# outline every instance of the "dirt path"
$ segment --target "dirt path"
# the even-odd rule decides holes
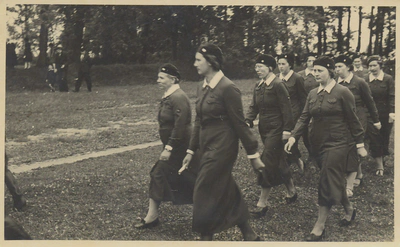
[[[85,159],[94,158],[116,154],[128,151],[137,150],[155,146],[162,145],[161,141],[152,142],[136,145],[122,147],[109,149],[102,151],[86,154],[80,155],[76,155],[68,157],[58,159],[54,159],[46,161],[29,164],[13,165],[9,166],[9,169],[14,173],[20,173],[27,172],[31,171],[35,169],[42,168],[59,165],[67,164],[71,164]]]

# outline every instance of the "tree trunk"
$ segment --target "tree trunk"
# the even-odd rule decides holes
[[[374,16],[374,8],[376,7],[372,6],[371,9],[370,20],[369,24],[370,34],[369,39],[368,52],[368,56],[372,55],[372,40],[373,34],[374,20],[373,22]]]
[[[44,67],[46,66],[47,54],[48,33],[48,27],[46,23],[42,23],[41,26],[40,30],[39,43],[39,50],[40,52],[37,61],[36,66],[39,67]]]
[[[361,38],[362,30],[361,32],[362,22],[363,17],[362,14],[362,8],[364,8],[360,6],[359,9],[359,17],[358,34],[358,41],[356,51],[357,53],[360,52],[361,46]]]
[[[346,42],[346,47],[348,51],[350,50],[350,46],[351,32],[350,24],[351,18],[351,7],[348,7],[348,20],[347,24],[348,28],[347,27]]]
[[[77,6],[76,8],[76,12],[74,20],[73,31],[74,39],[72,45],[71,55],[69,60],[74,63],[79,63],[80,61],[81,49],[83,41],[83,37],[84,21],[86,7],[84,6]]]
[[[343,50],[343,36],[342,31],[343,13],[343,9],[344,8],[340,7],[338,9],[338,25],[337,42],[337,51],[342,52]]]
[[[379,55],[383,55],[383,40],[384,24],[384,20],[387,7],[379,7],[380,9],[380,27],[379,32],[380,30],[379,37],[379,45],[378,43],[379,49]]]
[[[323,53],[323,34],[325,26],[324,22],[322,21],[318,21],[318,28],[317,32],[318,40],[317,47],[318,53],[319,55]],[[321,19],[323,18],[324,14],[324,12],[323,7],[319,6],[317,8],[317,12],[321,15]],[[325,43],[326,45],[326,42]]]

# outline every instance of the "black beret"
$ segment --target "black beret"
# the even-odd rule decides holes
[[[315,53],[309,53],[306,55],[306,59],[307,61],[309,57],[313,57],[317,58],[319,56]]]
[[[318,66],[316,65],[322,66],[328,69],[335,69],[335,64],[332,58],[331,58],[327,56],[322,56],[318,58],[314,61],[314,66]]]
[[[369,64],[369,63],[373,61],[377,61],[379,63],[377,64],[382,64],[382,58],[378,55],[373,55],[369,57],[367,61],[368,66]]]
[[[354,54],[352,58],[353,60],[353,61],[358,58],[361,58],[361,55],[357,54]]]
[[[294,64],[295,59],[294,55],[289,53],[290,54],[284,54],[278,55],[277,60],[281,59],[282,58],[286,59],[290,66],[293,66]]]
[[[268,54],[262,54],[258,56],[256,60],[256,63],[260,63],[273,68],[274,69],[277,67],[276,60],[275,61],[274,57]]]
[[[211,43],[207,43],[205,44],[200,46],[197,52],[201,53],[205,58],[208,61],[207,55],[212,55],[216,57],[217,61],[221,66],[223,62],[223,54],[221,50],[218,46]]]
[[[348,66],[352,64],[352,59],[345,55],[339,55],[339,56],[335,58],[334,62],[337,63],[343,63]]]
[[[177,77],[180,81],[180,74],[177,68],[173,65],[169,63],[167,63],[160,67],[159,72],[164,72],[164,73]]]

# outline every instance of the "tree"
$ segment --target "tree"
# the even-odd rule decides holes
[[[372,55],[372,44],[373,32],[374,34],[373,30],[374,26],[375,25],[373,19],[374,21],[374,8],[376,7],[372,6],[371,7],[371,12],[369,17],[370,19],[369,25],[370,33],[369,37],[368,52],[367,50],[368,56]]]
[[[363,7],[361,6],[357,9],[359,9],[358,14],[359,14],[358,31],[358,38],[356,52],[359,53],[361,48],[361,42],[362,26],[363,15],[362,11]]]
[[[346,47],[348,51],[350,50],[350,46],[351,32],[350,24],[351,22],[351,7],[347,7],[348,17],[347,25],[346,42]]]

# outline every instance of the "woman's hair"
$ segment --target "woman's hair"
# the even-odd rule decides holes
[[[167,77],[174,80],[175,81],[174,84],[179,84],[180,80],[178,77],[168,74],[167,73]]]
[[[217,46],[213,44],[209,43],[207,43],[200,46],[197,51],[198,53],[202,54],[206,61],[210,63],[212,67],[215,71],[218,71],[222,69],[223,61],[223,55],[221,49]]]
[[[378,61],[377,62],[380,67],[381,68],[382,68],[383,62],[382,63],[382,58],[378,55],[373,55],[369,57],[367,61],[367,65],[369,66],[370,62],[374,61]]]
[[[334,78],[335,77],[335,73],[333,69],[328,69],[327,67],[327,69],[329,73],[330,78]]]

